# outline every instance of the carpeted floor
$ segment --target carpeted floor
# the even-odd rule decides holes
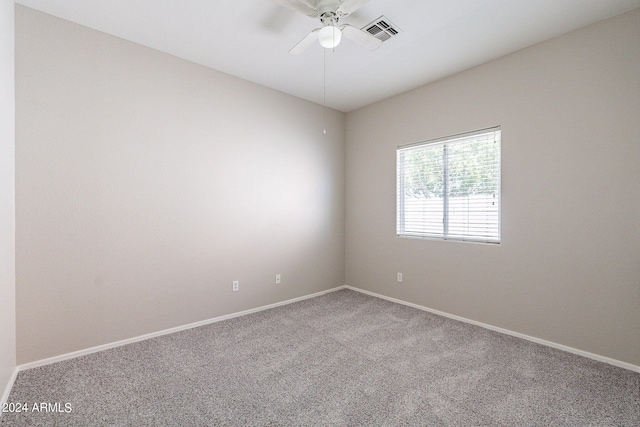
[[[640,426],[640,374],[348,290],[342,290],[297,303],[21,372],[7,402],[27,404],[28,412],[2,414],[0,426],[307,426],[311,425],[370,426]],[[33,411],[33,404],[45,403],[46,411]]]

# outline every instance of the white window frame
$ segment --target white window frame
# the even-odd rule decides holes
[[[397,182],[396,189],[396,227],[398,237],[419,238],[487,243],[499,244],[502,238],[501,227],[501,210],[502,206],[501,193],[501,126],[494,127],[436,139],[398,146],[396,153],[396,178]],[[409,150],[432,145],[441,145],[445,147],[449,144],[456,143],[461,143],[474,137],[493,133],[495,140],[499,145],[498,150],[497,170],[498,176],[497,191],[495,195],[498,204],[497,211],[497,236],[463,235],[457,235],[449,232],[450,198],[447,190],[448,172],[447,149],[443,148],[443,192],[445,196],[442,200],[443,204],[442,209],[442,233],[407,231],[405,226],[406,212],[405,206],[406,200],[404,187],[405,183],[402,156]]]

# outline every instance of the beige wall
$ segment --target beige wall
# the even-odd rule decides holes
[[[598,23],[347,115],[347,171],[346,236],[347,284],[438,310],[640,366],[640,156],[640,9],[610,20]],[[502,125],[502,245],[402,239],[395,237],[395,146],[495,126]],[[396,283],[396,272],[404,272],[403,283]]]
[[[15,146],[14,107],[14,7],[13,0],[1,0],[0,5],[0,400],[16,368],[15,292],[15,209],[14,186],[14,169],[15,163],[14,150]]]
[[[16,114],[17,304],[18,360],[21,364],[317,292],[344,284],[344,194],[345,114],[329,110],[327,135],[323,134],[323,111],[319,106],[24,7],[16,6]],[[230,282],[240,280],[240,292],[232,293]],[[275,273],[282,274],[282,284],[275,285]]]

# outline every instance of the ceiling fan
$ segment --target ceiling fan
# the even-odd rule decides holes
[[[335,48],[340,42],[342,34],[347,38],[370,50],[374,50],[380,46],[382,41],[368,33],[348,24],[338,25],[338,21],[342,18],[354,12],[370,0],[317,0],[315,7],[309,5],[301,0],[272,0],[276,3],[289,8],[312,18],[319,18],[323,27],[315,29],[294,46],[289,52],[292,54],[300,54],[318,39],[324,48]]]

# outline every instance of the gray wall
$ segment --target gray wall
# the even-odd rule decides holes
[[[344,284],[344,202],[345,114],[334,111],[327,112],[327,135],[323,134],[322,107],[27,8],[16,6],[16,146],[17,300],[18,360],[21,364],[318,292]],[[240,292],[232,293],[230,282],[240,280]],[[282,284],[275,285],[275,273],[282,274]]]
[[[0,399],[16,368],[15,292],[15,218],[14,173],[15,160],[14,151],[15,146],[14,91],[14,7],[13,0],[1,0],[0,5]]]
[[[410,92],[347,114],[347,167],[346,240],[347,284],[374,292],[640,366],[640,116],[640,9],[565,35]],[[502,245],[402,239],[395,237],[395,146],[495,126],[502,125]],[[404,272],[403,283],[396,283],[396,272]]]

